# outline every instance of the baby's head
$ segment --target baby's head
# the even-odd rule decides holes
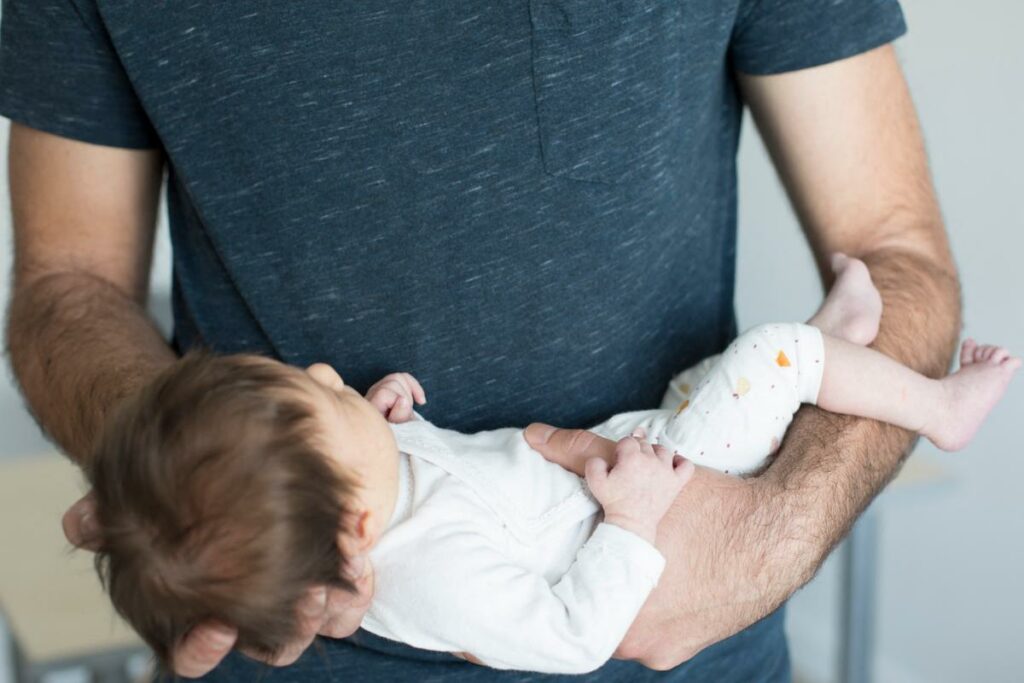
[[[119,408],[107,425],[86,470],[95,492],[100,533],[97,567],[116,608],[152,648],[162,664],[168,665],[174,644],[196,623],[211,618],[238,628],[238,646],[272,655],[294,639],[298,630],[297,606],[313,585],[355,589],[345,570],[351,557],[371,547],[391,516],[397,484],[397,446],[384,417],[325,364],[302,370],[253,355],[219,356],[191,353]]]

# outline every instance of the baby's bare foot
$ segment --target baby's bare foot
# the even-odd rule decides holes
[[[861,260],[835,252],[830,260],[836,279],[821,307],[808,322],[831,336],[838,337],[859,345],[869,345],[877,336],[882,310],[882,301],[879,293],[872,281],[867,267]]]
[[[947,451],[960,450],[969,443],[993,407],[1003,395],[1012,376],[1021,366],[1021,359],[1011,356],[1007,349],[992,345],[979,345],[972,339],[966,339],[961,347],[960,370],[940,381],[945,391],[944,406],[935,417],[934,427],[925,429],[922,433],[938,447]]]

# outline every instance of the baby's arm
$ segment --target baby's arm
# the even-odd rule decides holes
[[[426,403],[425,393],[419,382],[410,373],[391,373],[380,380],[367,390],[365,398],[372,404],[392,423],[401,423],[409,421],[413,416],[413,403],[421,405]]]
[[[439,552],[440,557],[420,561],[419,609],[403,614],[404,619],[415,612],[432,638],[431,648],[469,654],[474,661],[496,668],[561,673],[584,673],[600,667],[612,656],[663,571],[665,560],[653,544],[657,523],[693,473],[692,464],[642,440],[627,438],[619,442],[617,461],[610,469],[603,460],[587,465],[587,480],[598,500],[604,503],[606,516],[579,551],[572,566],[553,586],[541,575],[517,565],[498,549],[471,541],[465,548],[431,546],[426,553]],[[446,567],[443,579],[422,587],[422,568],[436,563]],[[452,553],[458,553],[458,561],[452,569]]]

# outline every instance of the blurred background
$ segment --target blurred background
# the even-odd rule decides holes
[[[1018,378],[973,443],[956,455],[942,454],[925,442],[920,443],[904,476],[884,493],[872,507],[875,552],[867,554],[870,591],[855,596],[874,610],[865,679],[897,683],[1024,680],[1024,648],[1020,643],[1024,609],[1024,499],[1017,488],[1024,482],[1024,460],[1014,422],[1024,416],[1024,380]],[[897,45],[923,125],[934,176],[962,279],[966,335],[1009,346],[1017,355],[1024,353],[1024,202],[1024,174],[1017,165],[1024,160],[1024,43],[1020,39],[1024,5],[1014,0],[902,0],[910,31]],[[737,308],[742,328],[773,319],[803,319],[816,307],[822,293],[808,250],[755,130],[747,119],[741,147]],[[814,581],[791,600],[787,620],[797,680],[818,683],[837,681],[843,638],[841,601],[845,584],[839,555],[832,556]],[[29,463],[53,451],[25,411],[5,365],[0,381],[0,483],[11,465]],[[7,119],[0,124],[0,272],[0,297],[6,306],[9,284],[11,227],[6,172]],[[170,259],[163,208],[154,268],[152,310],[165,326],[169,315]],[[13,682],[13,657],[0,619],[0,683]],[[18,520],[27,513],[9,497],[0,497],[0,520]],[[51,673],[51,681],[89,680],[84,672]],[[70,563],[66,548],[53,553],[57,573]],[[18,552],[18,547],[0,547],[0,558]],[[82,579],[88,568],[79,561],[74,572]],[[0,594],[0,609],[16,596]],[[52,514],[52,529],[57,533],[60,515]],[[101,620],[115,632],[113,617]]]

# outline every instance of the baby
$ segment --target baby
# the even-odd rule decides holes
[[[412,410],[427,399],[420,384],[407,373],[388,375],[362,396],[321,363],[304,371],[257,356],[190,354],[123,405],[105,429],[87,473],[96,493],[102,543],[96,563],[114,604],[166,665],[173,645],[192,625],[211,617],[238,627],[238,645],[269,655],[281,649],[298,631],[295,607],[314,584],[353,589],[344,572],[349,558],[367,552],[376,571],[375,596],[361,627],[379,636],[429,650],[464,654],[495,668],[571,673],[591,671],[610,658],[661,575],[665,561],[654,545],[656,526],[694,471],[691,462],[742,475],[762,468],[801,403],[814,403],[828,410],[882,420],[919,432],[947,451],[967,444],[1021,363],[1001,348],[964,342],[958,372],[941,380],[928,379],[866,346],[877,333],[882,303],[863,262],[835,255],[836,284],[809,324],[762,325],[738,337],[721,355],[672,379],[663,408],[616,415],[592,430],[618,441],[614,466],[592,458],[583,479],[540,457],[513,427],[468,435],[435,427]]]

